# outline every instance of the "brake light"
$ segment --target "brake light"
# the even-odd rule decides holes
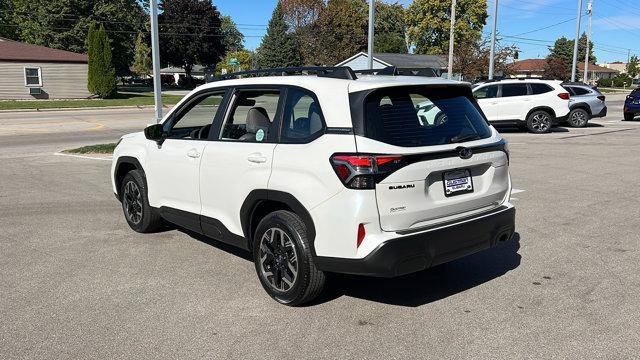
[[[604,95],[599,95],[601,96],[597,96],[598,99],[604,102],[606,98]]]
[[[398,155],[372,155],[350,154],[335,154],[329,159],[338,177],[345,186],[352,189],[374,189],[376,181],[385,175],[399,168],[402,163],[402,156]]]
[[[564,100],[569,100],[570,98],[570,94],[567,92],[562,92],[557,95],[558,97]]]
[[[357,247],[359,247],[364,239],[366,233],[365,229],[364,224],[360,223],[358,227],[357,240]]]

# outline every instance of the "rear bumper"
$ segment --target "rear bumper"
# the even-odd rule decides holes
[[[394,277],[419,271],[472,254],[496,245],[499,241],[509,240],[515,232],[515,208],[511,206],[503,206],[487,214],[450,225],[390,240],[381,244],[363,259],[352,259],[325,257],[316,257],[315,261],[318,268],[324,271],[381,277]]]
[[[598,118],[605,117],[607,114],[608,109],[607,106],[604,106],[601,111],[597,114],[592,115],[593,118]]]

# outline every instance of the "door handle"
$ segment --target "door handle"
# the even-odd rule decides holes
[[[265,163],[267,160],[267,158],[260,153],[251,153],[253,154],[248,155],[247,159],[249,162],[258,163]]]
[[[187,152],[187,156],[191,158],[199,158],[201,154],[195,149],[192,149]]]

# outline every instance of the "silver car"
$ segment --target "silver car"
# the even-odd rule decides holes
[[[593,118],[606,116],[607,112],[607,107],[605,101],[605,96],[595,88],[583,83],[563,83],[562,85],[570,94],[570,99],[569,106],[571,111],[566,119],[571,127],[582,127],[586,126],[589,120]]]

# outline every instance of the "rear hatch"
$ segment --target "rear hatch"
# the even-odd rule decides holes
[[[508,168],[508,156],[503,139],[489,126],[472,97],[470,87],[459,85],[406,86],[385,88],[359,93],[351,93],[351,103],[358,154],[369,154],[375,167],[375,190],[381,226],[384,231],[408,231],[459,219],[498,208],[506,199],[510,188]]]

